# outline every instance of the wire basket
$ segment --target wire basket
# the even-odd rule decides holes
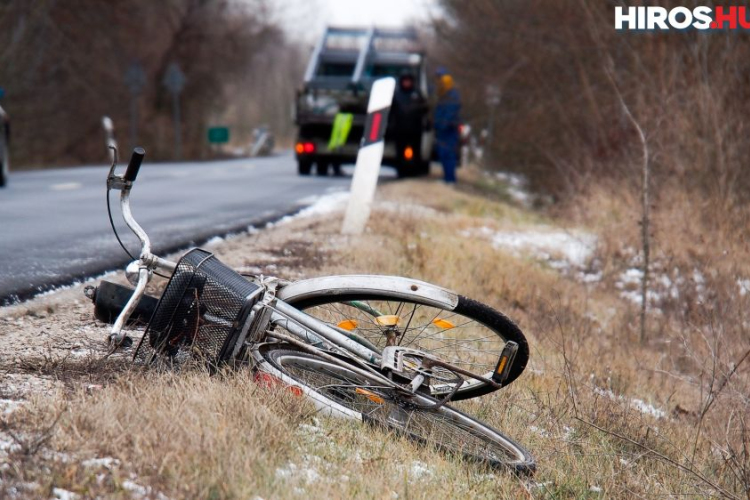
[[[202,249],[193,249],[181,258],[161,297],[147,328],[134,353],[134,362],[147,365],[159,360],[180,363],[190,360],[200,360],[216,366],[231,357],[242,332],[247,332],[248,323],[251,319],[251,309],[260,297],[262,289],[220,262],[216,257]]]

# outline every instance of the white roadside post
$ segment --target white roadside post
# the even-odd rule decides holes
[[[375,81],[371,90],[364,133],[358,154],[350,191],[350,196],[342,228],[342,234],[358,235],[363,232],[369,218],[376,188],[384,150],[384,136],[388,120],[388,116],[392,102],[396,83],[394,78],[389,77]]]
[[[114,126],[113,122],[111,118],[107,116],[102,116],[102,126],[105,132],[105,144],[107,148],[108,153],[110,157],[110,164],[114,161],[115,152],[111,149],[112,147],[117,148],[117,144],[114,135]]]

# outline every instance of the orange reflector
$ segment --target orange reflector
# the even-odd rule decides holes
[[[356,388],[355,391],[356,393],[364,395],[369,399],[374,402],[378,404],[384,404],[385,400],[379,396],[367,390],[360,388]]]
[[[500,361],[496,370],[496,374],[500,375],[503,371],[506,364],[507,364],[508,358],[507,356],[503,356]]]
[[[255,376],[255,382],[264,387],[268,389],[273,389],[286,384],[282,380],[276,377],[266,373],[262,372],[258,372]],[[304,395],[303,390],[299,387],[291,385],[287,385],[286,389],[296,396],[300,396]]]
[[[404,157],[406,160],[410,160],[413,158],[414,154],[412,147],[408,146],[407,146],[404,151]]]
[[[347,319],[349,320],[344,320],[339,322],[337,325],[338,327],[347,331],[352,331],[357,328],[358,324],[359,323],[355,320]]]
[[[446,329],[450,329],[455,327],[455,325],[451,322],[447,320],[439,318],[437,318],[432,321],[432,323],[441,328]]]
[[[396,315],[384,315],[375,318],[376,324],[383,326],[398,326],[400,318]]]
[[[295,150],[297,154],[302,154],[304,151],[304,145],[301,143],[297,143],[295,146]]]

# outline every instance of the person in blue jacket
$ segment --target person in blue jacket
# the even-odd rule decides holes
[[[434,112],[434,124],[436,144],[438,158],[443,167],[445,183],[456,184],[455,172],[458,160],[459,140],[460,110],[461,106],[459,94],[452,77],[444,68],[439,68],[436,74],[438,79],[437,86],[438,99]]]

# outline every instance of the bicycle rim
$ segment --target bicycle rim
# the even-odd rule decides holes
[[[399,333],[397,344],[427,352],[462,369],[490,378],[507,340],[513,340],[519,344],[519,350],[511,372],[504,385],[509,384],[522,373],[528,360],[528,343],[520,330],[510,319],[486,305],[461,296],[458,306],[453,310],[433,306],[414,301],[354,293],[343,297],[325,296],[300,303],[289,302],[308,314],[332,326],[345,329],[379,349],[385,347],[387,325],[380,324],[386,321],[397,322]],[[497,389],[476,380],[466,380],[452,399],[459,400],[483,395]],[[432,393],[436,396],[450,391],[437,377],[431,381]]]
[[[446,405],[434,410],[421,407],[436,403],[433,398],[417,395],[410,402],[398,395],[395,390],[346,368],[310,354],[284,348],[270,348],[263,352],[264,358],[283,374],[335,403],[360,413],[364,421],[376,426],[392,430],[424,445],[477,462],[496,467],[509,468],[519,473],[530,474],[535,471],[535,464],[529,453],[514,441],[474,418]]]

